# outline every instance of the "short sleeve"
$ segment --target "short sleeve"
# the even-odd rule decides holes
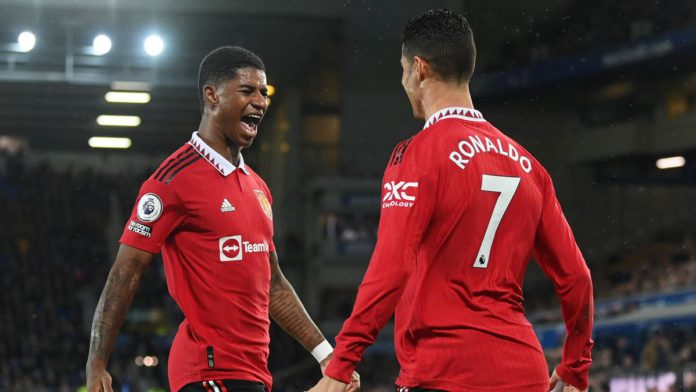
[[[155,254],[159,253],[163,244],[171,232],[184,222],[186,218],[186,210],[183,204],[170,185],[166,185],[154,179],[150,178],[142,185],[134,207],[124,229],[120,242],[126,245]]]

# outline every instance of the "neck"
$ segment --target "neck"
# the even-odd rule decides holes
[[[225,136],[221,126],[216,122],[214,118],[206,113],[203,115],[198,128],[198,136],[209,146],[223,157],[236,166],[239,164],[239,159],[241,151],[241,147],[230,142]]]
[[[444,82],[439,81],[433,81],[426,86],[424,86],[421,104],[423,110],[424,120],[428,119],[439,110],[450,107],[460,107],[474,109],[473,103],[469,89],[468,83],[457,85]]]

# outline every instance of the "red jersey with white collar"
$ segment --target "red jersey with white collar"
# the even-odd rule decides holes
[[[269,318],[268,313],[270,278],[269,252],[274,252],[271,195],[264,181],[241,160],[237,168],[207,145],[195,132],[191,140],[169,157],[141,187],[137,202],[121,238],[121,243],[152,253],[162,252],[169,292],[183,312],[185,319],[181,324],[170,351],[169,366],[169,381],[172,390],[176,391],[189,383],[208,380],[233,379],[260,381],[270,390],[272,379],[267,367],[269,336]]]
[[[535,392],[548,390],[549,373],[542,348],[523,310],[522,284],[528,262],[533,254],[554,285],[560,299],[568,333],[558,373],[564,380],[580,388],[586,387],[590,358],[593,311],[592,287],[589,271],[559,205],[549,174],[525,149],[484,120],[477,110],[463,108],[446,108],[433,115],[420,133],[398,145],[391,157],[382,182],[382,204],[377,243],[351,315],[336,338],[337,345],[326,375],[348,383],[352,371],[368,345],[372,344],[379,331],[395,311],[395,347],[401,370],[397,385],[454,391],[500,391]]]

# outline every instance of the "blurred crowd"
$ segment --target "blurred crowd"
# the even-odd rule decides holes
[[[609,392],[612,378],[629,374],[655,375],[687,369],[693,369],[696,362],[696,343],[694,326],[675,326],[671,328],[655,328],[645,331],[622,334],[614,334],[596,339],[593,354],[593,362],[590,381],[590,390],[598,392]],[[549,365],[560,363],[561,355],[560,348],[545,350]],[[684,388],[679,391],[696,391],[696,382],[684,379]],[[676,387],[667,391],[677,391]]]
[[[526,66],[585,50],[607,47],[670,31],[696,26],[696,8],[689,1],[677,0],[643,0],[627,2],[591,0],[583,2],[570,1],[557,10],[547,12],[544,16],[530,22],[528,31],[512,31],[508,33],[509,38],[498,51],[503,55],[492,58],[490,63],[482,65],[487,69],[507,69]]]
[[[596,300],[606,300],[631,296],[673,292],[681,289],[696,288],[696,238],[680,233],[664,233],[654,240],[619,255],[614,256],[604,262],[593,265],[591,269]],[[527,290],[525,294],[525,307],[529,319],[535,323],[547,323],[561,321],[560,304],[555,296],[548,296],[542,291]],[[618,304],[614,306],[597,309],[596,317],[616,316],[635,310],[634,304],[628,301],[626,305]]]
[[[370,255],[377,239],[378,217],[378,208],[376,205],[375,208],[371,213],[361,214],[353,214],[349,213],[337,214],[329,214],[323,218],[324,228],[324,233],[322,240],[324,247],[324,253],[336,255]]]
[[[22,156],[0,155],[0,279],[2,290],[0,303],[0,390],[50,390],[73,391],[84,381],[84,364],[88,350],[91,316],[111,263],[116,244],[107,239],[112,211],[124,208],[117,203],[119,193],[125,193],[132,199],[137,188],[138,175],[108,175],[88,169],[58,171],[45,164],[27,165]],[[126,333],[119,338],[112,363],[115,380],[125,379],[135,352],[142,351],[166,357],[168,344],[140,329],[138,322],[128,322],[125,327]],[[154,268],[146,274],[134,307],[136,317],[138,307],[156,306],[166,310],[166,289]]]
[[[0,302],[0,390],[28,390],[40,385],[68,388],[81,383],[77,358],[84,358],[87,350],[83,318],[83,297],[91,294],[87,290],[90,281],[97,276],[103,276],[103,267],[108,264],[107,249],[103,227],[108,209],[108,195],[102,191],[106,185],[104,177],[88,171],[58,174],[45,165],[29,168],[20,158],[4,156],[0,169],[0,279],[2,286]]]

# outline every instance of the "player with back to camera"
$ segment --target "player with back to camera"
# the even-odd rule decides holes
[[[269,315],[319,361],[323,372],[333,350],[308,315],[293,289],[281,272],[273,240],[273,220],[270,191],[264,182],[244,161],[241,150],[250,146],[257,134],[258,127],[268,107],[265,67],[258,55],[239,47],[221,47],[208,54],[201,62],[198,83],[202,118],[198,129],[187,143],[168,158],[144,183],[120,241],[121,245],[95,312],[87,366],[87,388],[89,392],[112,390],[111,375],[105,370],[118,333],[145,270],[157,253],[162,252],[168,290],[185,315],[171,347],[168,370],[170,387],[172,391],[231,392],[239,391],[252,392],[270,391],[272,380],[267,365],[269,350]],[[359,379],[356,372],[348,391],[359,389]]]
[[[401,370],[396,382],[398,391],[541,392],[552,389],[563,380],[563,392],[586,391],[591,360],[593,312],[592,282],[589,271],[558,202],[549,174],[527,150],[486,121],[481,113],[474,109],[469,89],[476,53],[472,31],[464,16],[447,10],[431,10],[410,20],[402,32],[402,83],[416,118],[426,120],[423,130],[395,147],[383,177],[381,213],[377,243],[353,309],[336,340],[336,349],[323,378],[311,391],[342,391],[366,349],[395,311],[394,343]],[[542,347],[524,313],[522,286],[525,270],[532,254],[553,283],[560,300],[568,335],[563,347],[562,361],[550,378]]]

